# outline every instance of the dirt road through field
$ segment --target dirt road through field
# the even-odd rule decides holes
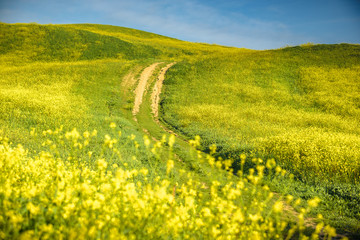
[[[154,121],[156,125],[162,129],[163,131],[176,136],[178,142],[182,141],[186,143],[186,140],[185,140],[177,134],[164,126],[159,120],[160,94],[161,94],[166,72],[174,65],[176,64],[176,62],[170,63],[163,67],[161,69],[157,76],[156,81],[153,88],[151,92],[145,93],[149,80],[153,75],[156,68],[162,62],[158,62],[151,65],[145,68],[142,72],[137,86],[135,90],[135,97],[134,106],[132,112],[135,121],[138,122],[143,131],[148,135],[155,141],[159,141],[153,134],[152,130],[144,125],[143,126],[144,122]],[[144,110],[146,114],[139,116],[139,123],[136,115],[140,112],[140,106],[143,102],[143,98],[145,94],[151,94],[149,99],[146,97],[147,101],[150,100],[151,109]],[[281,200],[285,211],[288,215],[293,217],[298,218],[299,214],[292,206],[288,204],[283,200]],[[305,219],[304,224],[307,227],[312,228],[316,228],[316,223],[313,218],[309,217]],[[131,74],[126,76],[123,80],[127,82],[126,83],[134,81],[134,79],[130,79],[135,77]],[[174,157],[180,162],[184,162],[178,155],[174,154]],[[273,193],[277,195],[277,199],[281,199],[280,195]],[[150,116],[150,110],[153,116]],[[205,185],[206,189],[208,187]]]
[[[159,106],[160,100],[160,96],[163,83],[167,70],[175,64],[177,63],[173,62],[162,68],[157,78],[157,80],[154,86],[153,93],[152,91],[151,98],[151,104],[152,112],[156,120],[158,117]]]
[[[146,88],[147,82],[148,80],[151,76],[157,65],[161,64],[159,63],[155,63],[149,66],[150,67],[145,68],[141,74],[137,88],[135,90],[135,94],[134,105],[132,113],[134,117],[134,120],[137,121],[136,116],[139,111],[141,103],[142,103],[143,95]]]

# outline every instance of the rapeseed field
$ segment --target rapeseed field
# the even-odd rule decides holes
[[[52,25],[0,23],[0,239],[309,239],[343,237],[356,238],[360,228],[359,147],[359,45],[310,45],[267,51],[258,51],[187,42],[137,30],[112,26],[84,24]],[[166,74],[160,100],[159,119],[154,119],[150,109],[150,93],[162,64],[175,63]],[[160,63],[145,88],[143,102],[136,120],[133,115],[134,92],[142,70],[154,63]],[[173,130],[176,135],[169,133],[166,128]]]
[[[280,165],[294,174],[297,183],[288,188],[281,184],[274,184],[278,191],[289,192],[300,197],[320,196],[325,203],[323,213],[327,212],[327,218],[340,228],[354,227],[353,232],[359,232],[360,196],[359,179],[360,169],[360,133],[359,128],[360,64],[359,45],[340,44],[336,45],[312,45],[289,47],[283,49],[253,52],[238,50],[231,53],[216,53],[210,57],[179,63],[169,70],[165,84],[164,96],[162,102],[162,120],[170,128],[182,134],[184,138],[200,135],[202,139],[203,150],[208,152],[211,145],[216,144],[219,150],[218,157],[239,159],[238,152],[243,152],[255,157],[275,158]]]
[[[261,184],[265,169],[280,175],[282,170],[272,162],[258,164],[247,176],[240,177],[236,181],[220,182],[215,179],[208,185],[193,178],[193,173],[182,169],[174,169],[174,161],[172,155],[165,164],[166,171],[148,169],[136,164],[136,155],[130,163],[121,158],[120,148],[129,146],[119,144],[121,140],[109,135],[105,136],[101,153],[91,151],[92,142],[99,141],[96,131],[79,133],[76,129],[65,133],[60,129],[46,131],[42,134],[49,137],[44,143],[44,148],[48,147],[48,151],[42,151],[30,157],[27,149],[20,145],[12,146],[5,137],[0,137],[0,167],[2,171],[0,178],[0,238],[5,239],[15,238],[24,239],[136,239],[140,238],[155,239],[181,238],[186,239],[289,239],[294,236],[305,237],[305,215],[319,204],[319,198],[310,199],[305,206],[301,208],[296,223],[283,218],[284,205],[299,206],[301,199],[294,200],[290,195],[285,198],[275,198],[268,186]],[[312,239],[317,239],[323,227],[325,236],[330,238],[336,236],[336,230],[329,226],[325,226],[319,214],[316,227],[312,234]],[[174,140],[173,136],[166,142],[159,142],[152,146],[145,138],[145,143],[149,148],[149,154],[156,155],[165,143],[172,147]],[[213,171],[220,171],[223,166],[221,162],[214,163],[214,158],[210,155],[201,156],[214,167]],[[186,181],[180,182],[174,181],[174,173],[186,176]],[[104,157],[106,152],[112,152],[111,157]],[[30,134],[36,137],[36,128]],[[111,122],[111,127],[115,128],[116,124]],[[248,202],[249,197],[254,199]],[[247,159],[243,157],[244,164]]]
[[[238,53],[217,55],[209,59],[201,59],[192,64],[188,63],[178,64],[171,69],[166,84],[166,95],[163,100],[164,114],[163,118],[169,125],[190,136],[201,135],[205,145],[217,144],[224,154],[230,154],[239,151],[254,151],[261,152],[268,157],[273,157],[300,176],[311,178],[315,176],[323,180],[356,183],[360,180],[360,132],[358,126],[360,115],[359,97],[360,93],[360,59],[358,54],[360,47],[344,44],[331,47],[320,45],[297,47],[252,53]]]

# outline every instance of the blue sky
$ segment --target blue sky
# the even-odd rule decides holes
[[[68,23],[94,23],[115,25],[143,30],[188,41],[214,43],[223,45],[256,49],[271,49],[310,42],[317,43],[360,43],[360,0],[230,0],[131,0],[127,1],[121,0],[63,0],[59,1],[45,0],[0,0],[0,21],[8,23],[24,23],[35,22],[43,24],[51,23],[55,24]]]

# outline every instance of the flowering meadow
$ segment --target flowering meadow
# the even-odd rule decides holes
[[[360,137],[359,118],[360,47],[355,44],[313,44],[262,51],[235,48],[202,43],[192,43],[129,28],[94,24],[77,24],[55,25],[0,23],[0,239],[326,239],[346,237],[353,239],[360,239]],[[154,103],[152,95],[155,86],[158,94]],[[144,70],[156,65],[152,73]],[[152,108],[155,103],[157,110],[155,115]],[[164,67],[177,62],[165,71]],[[137,102],[139,111],[133,111]],[[135,91],[140,84],[143,89]]]
[[[43,133],[49,138],[44,142],[44,152],[30,153],[20,145],[14,146],[2,135],[0,141],[0,239],[7,239],[231,239],[291,239],[295,237],[307,240],[306,233],[313,239],[319,239],[319,235],[331,238],[336,235],[335,229],[324,225],[321,214],[317,219],[312,219],[313,228],[311,233],[305,232],[307,214],[320,203],[318,198],[310,199],[306,203],[291,196],[276,197],[262,181],[264,171],[272,171],[276,176],[286,173],[272,160],[264,161],[255,158],[257,164],[246,176],[240,171],[237,178],[228,172],[228,181],[219,182],[215,178],[203,183],[197,180],[192,173],[180,168],[174,168],[174,158],[170,151],[169,157],[164,163],[165,169],[147,169],[136,165],[136,156],[132,157],[131,163],[121,157],[119,148],[123,147],[120,139],[107,134],[102,141],[95,131],[80,133],[75,129],[68,132],[58,129],[54,131],[49,130]],[[220,162],[211,155],[200,154],[194,161],[204,161],[212,167],[212,172],[224,171],[229,168],[229,161]],[[148,146],[149,156],[158,154],[166,143],[172,149],[174,137],[161,142],[151,143],[147,137],[143,143]],[[289,208],[301,206],[298,216],[289,218],[284,217]],[[104,143],[101,152],[92,152],[91,145],[100,140]],[[174,179],[175,172],[186,179],[179,182]],[[64,152],[64,148],[71,148],[65,155],[58,152]],[[249,160],[242,154],[242,164]],[[129,140],[137,147],[136,142],[129,135]],[[198,145],[199,138],[191,143]],[[37,135],[34,128],[31,135]]]

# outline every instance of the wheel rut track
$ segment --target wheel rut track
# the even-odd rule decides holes
[[[155,120],[159,121],[158,120],[158,117],[160,100],[160,96],[163,83],[164,79],[165,79],[165,75],[169,68],[175,64],[177,63],[173,62],[162,68],[157,78],[157,80],[154,86],[153,91],[151,95],[151,104],[152,112],[154,116]]]
[[[143,70],[140,76],[139,82],[134,92],[135,93],[134,106],[132,112],[135,121],[137,122],[137,120],[136,116],[138,113],[140,109],[140,106],[142,102],[144,93],[145,92],[148,80],[152,75],[155,69],[161,62],[157,62],[159,63],[154,63],[148,67]]]
[[[177,62],[173,62],[168,64],[164,67],[162,67],[157,77],[150,97],[151,101],[151,111],[153,115],[153,118],[157,125],[165,131],[178,137],[178,135],[172,131],[166,128],[162,125],[158,119],[159,110],[160,96],[162,87],[166,72]],[[133,119],[134,121],[138,122],[137,115],[139,113],[141,104],[142,104],[144,94],[146,90],[146,87],[150,78],[158,65],[163,63],[161,62],[157,62],[145,68],[142,72],[140,77],[139,82],[134,92],[135,94],[134,102],[134,106],[132,111]],[[145,133],[150,135],[148,129],[142,129]],[[154,137],[152,137],[155,141]]]

